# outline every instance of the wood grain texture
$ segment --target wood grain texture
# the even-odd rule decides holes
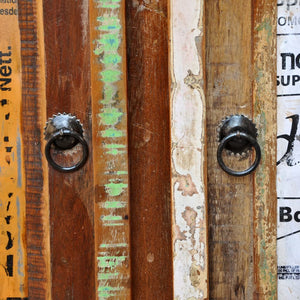
[[[277,299],[277,262],[276,249],[277,205],[276,182],[276,150],[277,122],[276,63],[276,34],[277,8],[273,0],[258,1],[254,0],[253,5],[253,73],[254,75],[253,94],[254,119],[257,124],[258,130],[258,139],[261,146],[262,154],[262,159],[260,167],[256,173],[254,191],[254,235],[253,239],[254,243],[254,282],[255,286],[254,299]]]
[[[131,284],[130,280],[131,272],[130,264],[129,191],[128,156],[127,107],[126,53],[125,20],[125,1],[119,0],[110,1],[102,0],[90,0],[91,55],[91,72],[93,131],[94,174],[95,194],[95,224],[94,228],[95,236],[96,282],[97,299],[131,299]]]
[[[170,149],[168,67],[168,16],[167,9],[168,1],[164,0],[158,1],[140,1],[126,1],[127,13],[126,17],[127,27],[128,83],[129,113],[129,131],[130,175],[131,183],[130,187],[131,213],[132,280],[133,299],[173,299],[172,263],[171,212],[170,201]]]
[[[187,1],[174,0],[170,2],[170,36],[171,40],[170,71],[172,77],[171,88],[171,132],[172,176],[173,237],[174,295],[174,299],[208,299],[208,253],[207,232],[206,174],[205,127],[205,92],[204,71],[205,61],[204,12],[204,2],[199,0]]]
[[[29,299],[51,299],[50,249],[49,210],[48,172],[47,167],[47,163],[43,155],[43,151],[45,144],[43,136],[43,130],[46,120],[45,72],[42,3],[41,1],[18,1],[21,39],[22,77],[22,132],[24,147],[24,160],[26,180],[26,224],[28,280],[28,295]]]
[[[221,170],[217,162],[217,128],[219,124],[226,116],[239,113],[252,116],[252,49],[253,45],[252,32],[252,4],[251,0],[243,1],[206,1],[206,38],[207,52],[206,62],[207,86],[207,123],[208,151],[208,190],[209,212],[209,227],[210,231],[209,242],[209,264],[210,300],[233,299],[253,299],[253,278],[254,274],[253,257],[253,175],[238,178],[230,176]],[[232,160],[232,167],[236,169],[239,165],[238,160]]]
[[[83,168],[73,173],[66,174],[60,173],[49,167],[50,214],[51,228],[52,299],[95,299],[95,283],[93,279],[95,275],[94,248],[94,204],[93,181],[92,154],[91,142],[92,138],[91,115],[90,66],[90,51],[88,17],[88,1],[80,0],[75,2],[70,0],[57,0],[55,1],[44,1],[44,17],[46,60],[46,84],[47,112],[48,118],[59,112],[71,113],[81,120],[84,130],[84,136],[90,148],[89,160]]]
[[[210,299],[276,299],[276,183],[275,179],[276,151],[276,93],[275,20],[276,5],[271,1],[244,1],[240,2],[232,1],[207,1],[207,96],[208,110],[207,114],[209,139],[208,148],[208,176],[210,228]],[[262,150],[262,161],[255,174],[242,178],[234,178],[221,171],[216,162],[216,150],[217,144],[215,140],[218,123],[227,115],[244,113],[255,120],[258,130],[258,140]],[[234,168],[239,168],[240,161],[232,159],[231,163]]]

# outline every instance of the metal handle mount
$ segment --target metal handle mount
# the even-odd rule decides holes
[[[49,119],[46,125],[44,134],[47,141],[45,148],[45,154],[49,164],[58,171],[66,173],[67,172],[73,172],[79,169],[86,163],[88,156],[89,152],[88,145],[83,136],[83,130],[82,125],[78,119],[74,116],[70,114],[63,113],[63,114],[58,113],[58,114]],[[58,150],[68,150],[73,148],[80,143],[82,147],[82,153],[81,158],[76,164],[67,167],[59,165],[57,162],[55,162],[51,154],[51,149],[55,148]]]
[[[232,115],[223,120],[219,127],[219,144],[217,152],[217,159],[220,166],[225,172],[233,176],[244,176],[249,174],[256,169],[260,162],[261,156],[261,152],[260,147],[257,141],[257,130],[254,123],[245,116],[243,115]],[[234,170],[225,165],[222,156],[223,149],[230,153],[239,157],[245,155],[253,148],[255,149],[255,158],[252,164],[248,169],[240,171]]]

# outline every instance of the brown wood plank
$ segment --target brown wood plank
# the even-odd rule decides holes
[[[276,35],[277,7],[273,0],[253,0],[253,47],[254,51],[253,56],[253,71],[254,75],[253,96],[254,118],[258,128],[258,137],[262,152],[262,161],[255,177],[254,198],[254,235],[253,239],[254,249],[254,271],[255,275],[254,280],[255,286],[254,299],[277,299],[277,260],[276,253],[277,205],[276,182],[276,144],[277,128],[276,73]]]
[[[18,1],[21,42],[22,72],[22,132],[24,147],[24,162],[26,178],[26,225],[28,280],[28,295],[29,299],[51,299],[50,251],[49,209],[48,180],[47,162],[43,156],[44,146],[43,128],[46,121],[45,80],[44,47],[42,6],[42,1]]]
[[[126,1],[127,12],[126,16],[127,26],[128,82],[129,112],[129,131],[130,175],[131,183],[130,187],[131,213],[132,280],[133,299],[173,299],[172,264],[171,213],[170,202],[170,140],[169,117],[168,62],[168,0],[161,1]]]
[[[221,170],[217,162],[217,128],[222,119],[229,115],[240,113],[252,116],[252,110],[252,21],[252,1],[218,1],[206,1],[206,35],[207,55],[206,59],[207,85],[207,126],[208,148],[208,179],[209,225],[210,232],[209,241],[209,260],[210,299],[253,299],[253,179],[253,175],[242,177],[232,177]],[[232,160],[232,166],[236,168],[240,162],[236,160]]]
[[[90,147],[90,155],[87,164],[81,169],[73,173],[65,174],[56,171],[49,167],[50,212],[51,229],[52,299],[95,299],[95,283],[93,279],[95,274],[94,249],[94,240],[93,231],[94,225],[93,176],[91,138],[92,132],[90,115],[91,111],[89,37],[88,14],[88,1],[80,0],[75,2],[70,0],[57,0],[55,1],[44,1],[44,17],[46,60],[46,80],[47,114],[49,118],[54,114],[66,112],[75,115],[83,124],[84,136]]]
[[[95,239],[96,283],[97,299],[131,299],[130,265],[129,198],[128,151],[127,116],[126,48],[125,29],[125,1],[101,1],[90,0],[91,55],[92,105],[93,129],[94,178],[95,188]]]

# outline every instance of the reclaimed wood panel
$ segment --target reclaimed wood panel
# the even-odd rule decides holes
[[[0,284],[1,282],[0,295],[0,299],[24,299],[28,296],[27,275],[27,262],[25,232],[26,199],[25,190],[26,182],[24,168],[24,150],[21,120],[22,95],[21,51],[20,33],[17,4],[0,3],[0,8],[0,80],[0,118],[1,128],[0,137],[0,267]]]
[[[276,41],[277,7],[273,0],[254,0],[253,5],[253,72],[254,76],[253,81],[253,117],[257,125],[258,131],[258,140],[261,147],[262,154],[262,158],[260,166],[255,175],[254,188],[254,234],[253,238],[254,252],[254,299],[277,299],[277,258],[276,254],[277,222],[276,170],[277,142],[276,138],[277,134],[277,109],[276,76],[277,72],[276,67]]]
[[[83,123],[85,141],[89,144],[90,155],[86,165],[81,169],[73,173],[60,173],[49,166],[50,217],[51,233],[52,299],[95,299],[95,283],[94,278],[95,274],[94,210],[94,191],[92,157],[92,144],[90,72],[89,13],[89,3],[85,0],[73,1],[69,0],[43,1],[45,41],[46,82],[47,114],[49,118],[54,114],[66,112],[75,115]]]
[[[252,65],[252,1],[214,1],[206,1],[206,34],[207,54],[206,61],[207,83],[207,102],[208,174],[209,228],[210,232],[209,239],[209,263],[210,299],[253,299],[254,270],[253,259],[253,175],[242,177],[233,177],[222,171],[217,162],[217,127],[226,116],[234,114],[244,114],[251,117],[253,112],[252,103],[252,80],[253,76]],[[238,160],[232,160],[232,168],[239,168]]]
[[[206,1],[207,58],[206,62],[207,78],[207,119],[208,141],[208,180],[210,265],[210,299],[276,299],[276,194],[275,168],[276,150],[276,77],[275,43],[276,39],[274,23],[276,4],[272,1]],[[255,174],[240,178],[230,176],[222,171],[217,164],[216,153],[218,143],[216,141],[218,124],[229,114],[246,114],[257,123],[258,138],[262,151],[262,161]],[[234,158],[231,162],[234,168],[238,168],[242,162]]]
[[[44,55],[44,38],[42,1],[20,1],[18,2],[19,16],[19,21],[21,37],[22,85],[22,133],[24,148],[24,163],[26,183],[26,235],[27,247],[28,299],[51,299],[50,245],[49,200],[48,177],[47,161],[43,155],[45,144],[43,132],[46,120],[45,66]]]
[[[131,212],[132,217],[130,222],[131,230],[132,282],[132,299],[173,299],[172,237],[171,232],[170,179],[170,147],[168,53],[168,1],[164,0],[158,1],[126,1],[126,15],[128,70],[129,129],[130,177],[131,181],[130,190]]]
[[[96,281],[96,299],[131,299],[130,237],[129,192],[128,157],[127,108],[126,53],[125,24],[125,1],[119,0],[91,0],[90,2],[91,64],[92,108],[93,126],[93,143],[95,202],[95,220],[94,231],[95,237]]]
[[[207,222],[206,175],[205,122],[205,70],[204,1],[198,0],[191,1],[173,0],[170,4],[170,36],[171,40],[170,59],[171,89],[171,144],[172,178],[173,236],[174,298],[179,300],[188,299],[208,299],[208,250],[207,235],[208,231]]]

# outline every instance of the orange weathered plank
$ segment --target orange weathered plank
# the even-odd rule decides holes
[[[27,261],[25,235],[25,219],[26,207],[25,188],[26,182],[24,166],[24,152],[21,122],[22,92],[21,59],[21,46],[17,4],[13,4],[1,3],[0,28],[0,118],[1,125],[0,138],[0,267],[0,299],[19,298],[24,298],[28,296],[27,283],[27,272],[26,267]]]
[[[125,30],[125,0],[99,0],[95,1],[90,0],[90,9],[91,67],[92,108],[93,128],[93,151],[95,195],[95,220],[94,229],[95,235],[96,299],[130,299],[131,295],[130,282],[130,253],[129,224],[129,193],[128,170],[127,114],[126,55]]]

